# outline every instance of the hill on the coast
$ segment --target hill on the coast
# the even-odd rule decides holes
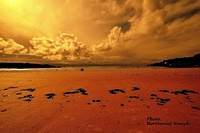
[[[164,61],[148,65],[151,66],[157,66],[172,67],[179,67],[177,68],[182,67],[200,67],[200,54],[197,54],[192,57],[189,57],[177,58],[165,60]]]
[[[27,68],[52,68],[56,67],[56,66],[45,64],[38,64],[24,63],[0,63],[0,68],[16,68],[20,69]]]

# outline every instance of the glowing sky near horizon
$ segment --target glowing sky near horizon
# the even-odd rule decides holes
[[[0,61],[6,62],[13,61],[33,62],[66,63],[88,63],[107,64],[111,63],[122,64],[146,64],[170,58],[187,56],[191,56],[200,52],[200,22],[200,0],[113,0],[53,0],[0,0],[0,6]]]

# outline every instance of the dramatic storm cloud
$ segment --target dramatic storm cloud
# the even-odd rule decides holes
[[[190,56],[200,51],[200,46],[199,44],[200,40],[198,36],[200,31],[200,24],[197,22],[200,21],[200,2],[196,0],[192,1],[191,0],[179,1],[149,0],[145,0],[142,2],[138,0],[134,1],[128,0],[118,5],[117,0],[114,5],[122,8],[114,8],[118,11],[115,12],[124,12],[123,9],[126,10],[127,7],[134,9],[134,15],[130,17],[127,23],[125,32],[117,33],[121,36],[116,36],[115,40],[121,40],[119,41],[115,41],[113,46],[112,43],[109,43],[108,39],[102,44],[97,45],[98,50],[100,46],[108,52],[106,53],[102,53],[102,55],[106,55],[106,58],[115,56],[119,57],[115,60],[119,62],[130,63],[150,63],[153,61],[157,61],[169,58],[185,56]],[[124,28],[122,24],[119,28]],[[113,3],[109,6],[112,7]],[[112,29],[115,30],[116,26]],[[129,12],[126,13],[129,14]]]
[[[1,28],[0,33],[0,50],[1,54],[10,55],[20,55],[26,57],[30,56],[30,59],[26,58],[27,62],[32,60],[35,56],[35,60],[39,58],[40,63],[47,60],[52,61],[64,62],[73,61],[79,63],[87,62],[109,64],[146,64],[165,59],[170,58],[186,56],[190,56],[200,52],[199,38],[200,30],[200,0],[86,0],[62,0],[58,1],[50,0],[12,0],[1,0],[0,15],[0,24]]]

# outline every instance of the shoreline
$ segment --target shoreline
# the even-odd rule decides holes
[[[23,71],[1,71],[0,86],[0,120],[0,130],[3,132],[13,132],[16,128],[15,132],[79,132],[83,133],[92,132],[156,132],[163,131],[167,133],[172,131],[186,133],[189,129],[192,133],[199,131],[199,113],[200,109],[199,104],[200,69],[174,69],[168,68],[160,69],[153,69],[150,67],[147,68],[105,69],[86,69],[82,71],[79,69],[43,70],[39,71],[35,70]],[[160,123],[167,122],[177,122],[177,125],[169,126],[155,125],[147,125],[147,121],[154,122],[159,121]],[[189,125],[181,124],[187,121]]]

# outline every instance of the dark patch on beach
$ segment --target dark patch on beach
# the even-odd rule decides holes
[[[129,98],[132,98],[139,99],[139,96],[129,96]]]
[[[63,93],[64,95],[71,94],[75,94],[79,92],[74,91],[72,92],[65,92]]]
[[[34,96],[30,94],[29,95],[25,95],[24,98],[34,98]]]
[[[101,100],[92,100],[92,102],[101,102]]]
[[[91,103],[100,103],[102,101],[100,100],[91,100],[91,102],[86,103],[89,105],[91,105]]]
[[[34,92],[36,90],[33,88],[28,88],[20,90],[21,91],[22,91]]]
[[[15,86],[11,86],[8,88],[13,89],[18,88]]]
[[[167,90],[159,90],[159,92],[168,93],[170,92]]]
[[[139,90],[141,89],[137,87],[133,87],[132,90],[133,91]]]
[[[149,98],[153,100],[156,99],[157,99],[157,94],[150,94],[151,97]]]
[[[1,112],[6,112],[7,110],[8,109],[5,109],[1,110]]]
[[[194,109],[200,110],[200,108],[198,107],[192,106],[193,110]]]
[[[80,71],[83,72],[84,70],[84,68],[81,68]]]
[[[19,92],[17,93],[15,94],[17,95],[21,95],[23,93]]]
[[[195,94],[199,93],[192,90],[184,90],[186,89],[179,91],[174,91],[170,93],[177,95],[181,94],[184,95],[188,95],[189,93],[194,94]]]
[[[102,105],[101,107],[106,107],[106,105]]]
[[[4,90],[14,89],[18,87],[7,87],[9,88],[5,88]]]
[[[150,94],[150,96],[154,97],[158,97],[157,96],[156,94]]]
[[[150,94],[151,98],[150,96],[150,99],[156,99],[157,103],[157,105],[163,105],[170,101],[170,99],[168,98],[160,98],[156,95],[158,94]]]
[[[25,99],[27,100],[23,100],[26,102],[31,102],[32,99]]]
[[[8,95],[1,94],[4,96],[2,97],[8,97],[12,95],[10,94],[6,94]]]
[[[52,93],[48,93],[50,94],[46,94],[44,95],[48,98],[46,99],[53,99],[56,94]]]
[[[34,97],[34,96],[30,94],[24,96],[22,97],[17,98],[20,99],[26,99],[23,101],[30,102]]]
[[[62,94],[66,95],[73,94],[81,93],[83,95],[88,95],[87,91],[84,89],[82,88],[80,88],[74,91],[69,92],[65,92]]]
[[[125,93],[125,91],[120,89],[112,89],[114,90],[109,90],[109,93],[113,94],[117,94],[118,92],[123,93]]]
[[[82,94],[84,95],[88,95],[87,91],[82,88],[80,88],[76,90],[78,91]]]
[[[170,101],[170,99],[168,98],[158,98],[157,96],[157,100],[158,104],[157,102],[158,105],[163,105]]]
[[[184,95],[186,100],[191,103],[194,103],[194,100],[193,102],[189,94],[195,94],[199,93],[193,90],[187,90],[185,89],[180,91],[175,91],[171,92],[172,94],[179,95]]]
[[[141,105],[148,108],[149,108],[151,107],[145,104]]]
[[[188,101],[188,102],[192,103],[196,103],[193,101]]]
[[[157,103],[157,105],[165,105],[162,103]]]
[[[120,104],[121,107],[125,106],[123,105],[125,104]]]
[[[189,95],[185,97],[187,100],[191,100],[190,96]]]
[[[4,91],[12,89],[16,89],[18,87],[12,86],[9,87],[1,90],[0,91]]]

